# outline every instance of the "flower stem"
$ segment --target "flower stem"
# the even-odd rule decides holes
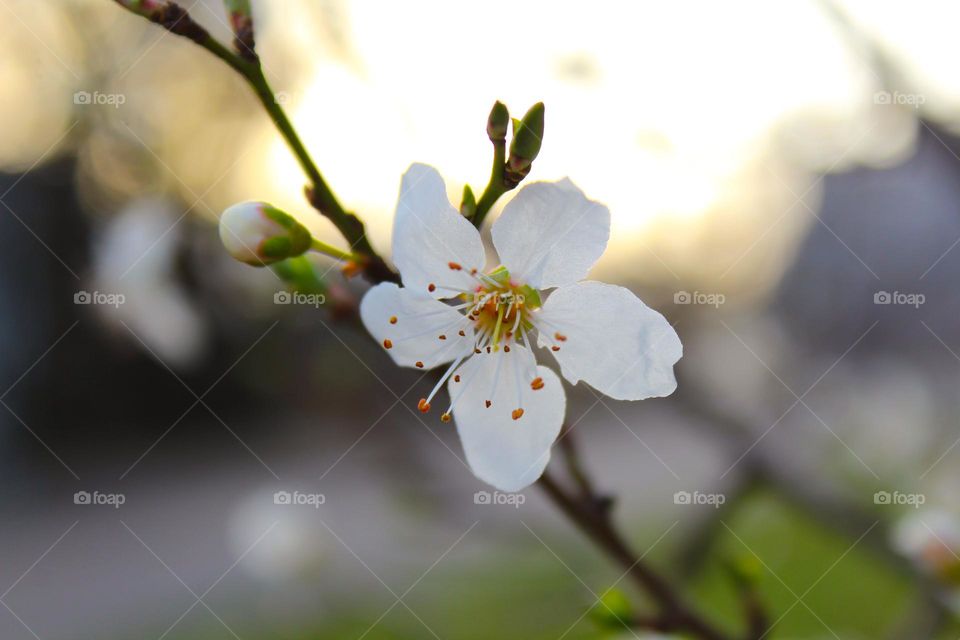
[[[311,244],[312,250],[337,259],[345,261],[351,261],[359,263],[363,261],[363,257],[342,250],[314,238]]]
[[[260,102],[291,150],[311,183],[306,192],[310,203],[323,215],[331,221],[350,244],[352,250],[363,256],[364,272],[370,280],[376,282],[390,281],[397,282],[398,277],[375,251],[366,236],[363,222],[343,207],[323,177],[270,86],[264,74],[259,59],[248,60],[234,53],[214,38],[209,37],[198,43],[215,56],[226,63],[244,78],[253,90]]]
[[[494,204],[505,192],[509,190],[504,181],[504,176],[506,157],[506,140],[493,140],[494,153],[490,179],[479,200],[472,218],[473,225],[480,228],[486,216]]]

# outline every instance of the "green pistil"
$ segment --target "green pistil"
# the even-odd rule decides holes
[[[498,294],[497,299],[498,314],[493,336],[493,350],[498,352],[499,348],[500,331],[505,311],[505,306],[502,302]]]

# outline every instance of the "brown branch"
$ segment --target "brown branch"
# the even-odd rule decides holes
[[[584,533],[613,560],[623,567],[635,584],[655,601],[660,610],[658,615],[643,622],[649,628],[664,631],[686,631],[703,640],[730,640],[728,636],[687,606],[668,582],[644,563],[625,541],[615,527],[610,516],[610,509],[599,505],[609,502],[591,490],[590,494],[578,499],[562,488],[549,472],[545,472],[538,483],[550,500]]]

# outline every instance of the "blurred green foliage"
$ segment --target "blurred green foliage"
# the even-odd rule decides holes
[[[838,534],[772,496],[759,493],[726,519],[705,566],[685,592],[732,632],[742,629],[741,605],[730,570],[732,561],[753,574],[770,619],[777,622],[768,639],[895,639],[889,634],[910,617],[916,598],[915,586],[870,548]],[[496,562],[485,556],[483,563],[441,562],[404,600],[440,637],[467,640],[514,638],[526,640],[573,640],[632,637],[626,630],[613,628],[608,610],[598,622],[595,596],[605,593],[622,574],[575,537],[564,536],[564,544],[549,542],[566,566],[518,526],[516,538],[504,544]],[[269,629],[261,622],[246,626],[234,621],[227,621],[245,640],[324,640],[363,637],[367,640],[423,640],[432,634],[403,605],[397,605],[371,629],[373,622],[395,601],[383,588],[361,598],[345,593],[337,606],[326,601],[323,614],[309,630],[295,629],[280,619]],[[644,613],[643,600],[624,579],[606,597],[614,611]],[[199,630],[176,629],[167,636],[170,640],[210,640],[231,637],[213,618]],[[680,550],[669,545],[682,539],[678,536],[665,539],[648,558],[664,571]],[[942,640],[955,640],[960,629],[954,621],[942,628]],[[651,524],[636,540],[655,538],[659,533]]]

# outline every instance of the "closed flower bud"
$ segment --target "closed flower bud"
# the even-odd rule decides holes
[[[489,139],[493,142],[504,142],[506,137],[510,120],[508,109],[502,102],[496,101],[488,117],[487,132]]]
[[[510,154],[508,162],[508,170],[512,173],[520,174],[524,176],[528,173],[531,165],[539,153],[544,133],[544,121],[545,109],[544,104],[541,102],[536,104],[525,114],[523,118],[515,128],[514,135],[510,148]]]
[[[177,4],[168,0],[115,0],[116,3],[130,11],[146,18],[173,33],[187,38],[201,45],[205,44],[210,37],[206,29],[192,19],[188,12]]]
[[[250,61],[256,61],[253,18],[250,0],[225,0],[225,5],[230,17],[231,24],[235,37],[234,45],[241,56]]]
[[[225,0],[226,7],[229,13],[234,14],[241,14],[250,17],[252,13],[250,0]]]
[[[221,240],[230,255],[239,261],[255,266],[264,266],[291,257],[301,255],[310,248],[312,241],[309,231],[292,217],[284,212],[268,204],[260,202],[244,202],[232,206],[225,210],[220,219],[219,231]]]

